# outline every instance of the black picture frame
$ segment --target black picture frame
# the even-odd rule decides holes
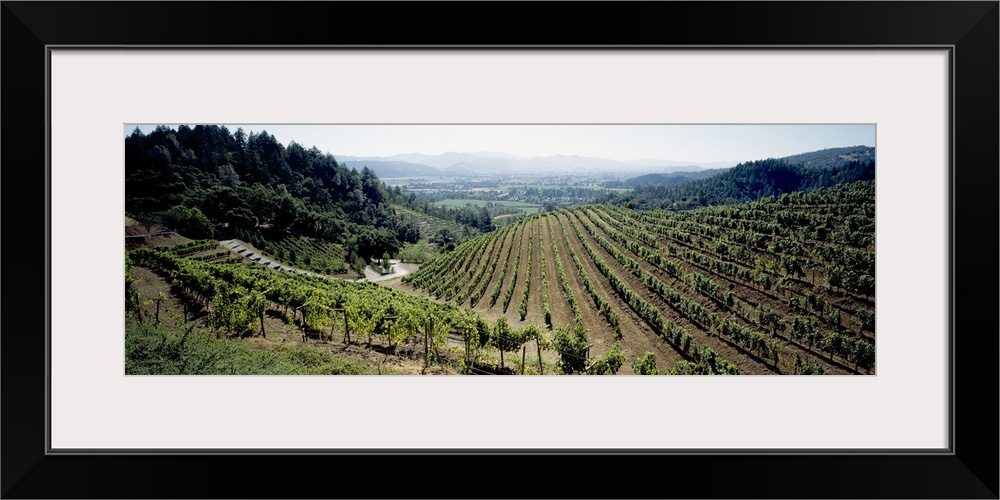
[[[2,13],[2,133],[4,260],[10,264],[3,293],[2,380],[2,494],[4,498],[127,498],[508,497],[872,498],[998,498],[997,354],[998,198],[998,65],[999,2],[584,2],[541,7],[539,3],[448,2],[444,3],[208,2],[3,2]],[[46,453],[46,306],[48,277],[39,279],[49,253],[46,215],[48,46],[195,46],[202,47],[376,45],[411,46],[602,46],[908,47],[951,46],[953,159],[952,195],[953,421],[951,454],[751,454],[621,455],[465,453],[328,455],[274,454],[127,454],[53,455]],[[556,463],[569,465],[570,474],[556,472]],[[527,486],[540,476],[542,487]]]

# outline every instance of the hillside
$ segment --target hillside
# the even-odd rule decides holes
[[[852,146],[850,147],[832,148],[789,156],[780,159],[790,164],[797,165],[801,165],[810,168],[824,168],[841,167],[852,162],[858,162],[875,161],[875,148],[867,146]]]
[[[859,180],[874,180],[875,147],[851,146],[808,152],[781,158],[741,163],[730,169],[715,169],[690,172],[672,172],[654,173],[623,180],[604,182],[604,188],[639,188],[632,196],[624,195],[611,196],[601,201],[619,203],[633,201],[633,206],[645,208],[682,208],[749,201],[796,191],[830,187]]]
[[[137,129],[125,139],[125,213],[145,223],[162,225],[193,238],[237,238],[262,248],[270,247],[295,257],[299,264],[320,271],[343,273],[385,253],[394,254],[406,244],[417,243],[421,232],[414,220],[399,217],[393,205],[402,205],[414,211],[448,219],[463,225],[466,220],[492,230],[488,216],[484,222],[478,214],[437,208],[387,187],[369,167],[359,170],[345,166],[329,154],[291,142],[285,146],[265,131],[246,135],[241,128],[233,133],[223,126],[180,126],[175,129],[161,125],[147,135]]]
[[[874,367],[874,182],[864,181],[829,189],[790,194],[761,202],[688,211],[639,211],[604,205],[590,205],[536,216],[467,242],[403,279],[408,288],[492,317],[505,318],[511,325],[544,324],[553,329],[583,329],[593,356],[604,356],[617,344],[628,361],[652,354],[659,373],[871,373]]]
[[[721,169],[704,170],[687,172],[652,173],[624,180],[606,181],[601,185],[606,188],[632,188],[650,186],[676,186],[694,180],[707,178],[725,171]]]
[[[227,375],[250,374],[273,375],[304,374],[386,374],[457,373],[458,357],[446,350],[449,328],[469,318],[458,309],[390,290],[371,283],[358,283],[259,266],[239,256],[219,260],[200,257],[199,253],[217,254],[218,242],[210,241],[214,248],[150,247],[133,250],[126,254],[125,374],[210,374]],[[426,341],[435,358],[424,357],[422,323],[427,317],[439,322]],[[223,248],[224,255],[233,255],[232,250]]]
[[[636,208],[684,209],[749,202],[796,192],[805,192],[822,188],[828,188],[864,180],[875,180],[875,163],[869,159],[863,162],[854,161],[838,167],[816,168],[790,164],[778,158],[742,163],[704,179],[694,180],[671,186],[638,186],[632,192],[606,197],[602,202],[622,204]]]
[[[438,177],[446,174],[442,170],[425,165],[414,163],[401,161],[366,159],[347,159],[342,163],[346,168],[359,169],[370,168],[381,178],[432,177]]]
[[[452,221],[439,218],[431,215],[420,213],[410,209],[400,206],[393,207],[399,217],[411,219],[418,228],[420,234],[420,238],[429,240],[433,238],[436,233],[442,229],[446,229],[455,234],[463,234],[463,232],[468,232],[470,228]],[[472,235],[479,235],[477,231]]]

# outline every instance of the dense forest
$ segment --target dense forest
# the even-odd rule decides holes
[[[604,182],[602,185],[607,188],[624,188],[633,189],[637,187],[652,186],[674,186],[683,184],[693,180],[702,179],[715,175],[723,170],[717,169],[711,169],[709,170],[673,172],[669,173],[657,173],[647,174],[629,179],[608,181]]]
[[[638,186],[632,192],[608,196],[598,202],[619,204],[640,209],[684,209],[750,202],[797,191],[807,192],[817,189],[834,187],[858,181],[875,179],[875,164],[873,160],[851,161],[845,165],[827,168],[813,168],[798,164],[793,164],[781,159],[768,159],[742,163],[709,178],[691,181],[680,185],[660,186]]]
[[[486,232],[493,229],[489,214],[477,209],[449,209],[436,207],[412,195],[404,195],[398,188],[390,189],[369,168],[347,169],[330,154],[291,142],[286,147],[265,131],[247,134],[241,128],[232,133],[224,126],[181,126],[175,129],[161,125],[147,135],[137,129],[125,138],[125,212],[141,222],[163,224],[195,238],[227,235],[252,241],[277,240],[290,236],[302,236],[342,244],[350,261],[377,258],[386,253],[394,254],[406,243],[416,243],[421,236],[417,223],[412,217],[399,217],[392,205],[399,205],[430,216],[442,218]]]

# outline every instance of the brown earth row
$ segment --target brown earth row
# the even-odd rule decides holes
[[[622,334],[621,346],[623,353],[630,360],[643,356],[647,352],[653,352],[656,357],[657,368],[664,372],[675,363],[684,359],[682,355],[661,337],[620,298],[593,263],[580,243],[564,212],[553,215],[563,222],[562,237],[557,239],[564,262],[564,268],[571,281],[573,290],[579,290],[578,302],[582,311],[586,310],[589,314],[584,314],[585,325],[600,324],[602,328],[595,331],[606,332],[613,339],[613,332],[602,315],[598,311],[579,277],[576,267],[569,254],[569,245],[573,246],[574,251],[584,267],[591,282],[603,294],[616,310]]]
[[[698,344],[708,346],[720,356],[736,365],[742,373],[757,374],[764,374],[771,373],[770,369],[732,345],[709,333],[676,311],[655,294],[649,291],[645,285],[633,274],[627,270],[596,241],[582,226],[582,221],[577,214],[573,213],[581,227],[582,236],[618,277],[624,280],[631,289],[656,308],[669,319],[689,332]],[[581,243],[581,251],[586,252]]]
[[[699,264],[681,259],[675,259],[685,267],[685,272],[697,271],[719,282],[727,283],[738,297],[755,305],[759,303],[772,308],[776,312],[791,319],[796,314],[803,314],[817,319],[828,328],[837,328],[832,325],[821,315],[810,309],[804,312],[797,312],[791,311],[786,300],[774,291],[767,291],[759,289],[723,274],[718,273]],[[721,257],[710,252],[690,246],[683,242],[670,239],[663,235],[656,234],[657,241],[678,244],[721,259]],[[850,321],[856,318],[855,314],[841,310],[842,318],[842,325],[851,325]],[[853,332],[870,341],[874,341],[874,335],[860,330],[860,328],[848,328]],[[622,247],[622,249],[638,262],[644,263],[644,259]],[[657,250],[640,239],[636,239],[638,244],[647,248]],[[795,294],[801,295],[805,287],[801,287]],[[640,229],[633,224],[625,223],[633,228]]]
[[[515,238],[518,234],[518,228],[515,227],[504,235],[503,246],[498,257],[498,263],[495,271],[491,276],[487,277],[489,281],[486,294],[476,305],[474,309],[481,312],[485,312],[498,308],[502,308],[503,293],[506,286],[506,277],[510,275],[514,258],[515,256],[513,250],[507,255],[507,249],[516,242]],[[490,295],[499,280],[502,288],[498,297],[495,305],[490,306]],[[506,255],[506,261],[503,260]]]
[[[544,222],[542,230],[543,251],[545,252],[546,268],[546,277],[552,322],[554,328],[565,328],[573,326],[573,311],[561,285],[553,247],[553,241],[550,235],[551,216],[547,216],[540,219]]]
[[[729,317],[745,326],[760,331],[758,326],[748,322],[743,318],[725,309],[714,301],[703,296],[682,280],[675,279],[664,271],[649,264],[625,247],[616,244],[618,249],[638,263],[641,269],[654,275],[671,285],[675,290],[693,301],[698,303],[721,318]],[[792,342],[784,341],[783,346],[788,360],[798,352],[806,361],[813,357],[816,361],[820,361],[829,372],[839,374],[850,373],[839,366],[829,363],[827,359],[811,353]],[[771,307],[775,312],[784,316],[787,312],[771,303],[763,303],[764,295],[753,289],[744,286],[742,289],[732,288],[735,295],[741,298],[751,297],[755,300]],[[705,274],[714,279],[719,276],[685,261],[679,261],[682,269],[681,275],[685,275],[693,270]],[[614,243],[613,238],[597,225],[591,226],[606,239]],[[795,365],[790,364],[781,367],[783,372],[791,371]],[[737,350],[744,352],[741,348],[733,346]],[[594,242],[593,246],[597,249],[599,245]],[[645,246],[643,242],[638,243]],[[726,339],[721,339],[727,343]]]
[[[534,218],[529,223],[529,230],[533,237],[532,253],[529,257],[531,267],[531,278],[528,289],[528,307],[525,322],[531,324],[544,324],[543,298],[541,291],[541,260],[538,256],[542,255],[544,251],[543,244],[543,240],[539,233],[540,223],[540,219]],[[548,277],[548,269],[546,269],[546,277]],[[547,268],[548,262],[545,263]]]

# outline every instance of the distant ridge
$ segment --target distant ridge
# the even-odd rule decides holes
[[[704,163],[684,161],[653,159],[619,160],[575,155],[557,155],[541,157],[523,157],[494,152],[449,152],[437,155],[413,153],[382,157],[362,157],[338,155],[338,159],[347,167],[360,169],[367,166],[382,178],[424,176],[469,176],[541,174],[563,175],[608,173],[613,174],[641,174],[659,172],[699,171],[710,168],[730,167],[736,162],[710,162]]]
[[[417,177],[433,177],[445,175],[442,170],[427,165],[403,161],[383,160],[352,160],[344,160],[340,163],[347,168],[361,171],[365,166],[374,171],[379,178]]]
[[[826,149],[798,154],[777,159],[791,165],[801,165],[807,168],[824,168],[841,167],[847,165],[853,161],[875,160],[875,148],[868,146],[850,146]],[[655,186],[677,186],[693,180],[703,179],[725,172],[724,167],[695,172],[676,172],[668,171],[647,174],[620,181],[611,181],[604,183],[604,187],[611,188],[631,188]]]
[[[809,168],[822,168],[837,167],[845,165],[853,161],[875,160],[875,148],[868,146],[852,146],[848,147],[831,148],[780,158],[791,164],[800,164]]]
[[[863,146],[833,148],[776,159],[772,158],[742,163],[732,168],[712,171],[709,176],[695,179],[674,174],[664,174],[645,176],[625,181],[635,183],[632,193],[611,195],[601,201],[610,203],[629,204],[637,208],[687,208],[748,202],[798,191],[809,191],[820,188],[828,188],[864,180],[875,180],[875,148]],[[643,181],[661,184],[638,184]]]

